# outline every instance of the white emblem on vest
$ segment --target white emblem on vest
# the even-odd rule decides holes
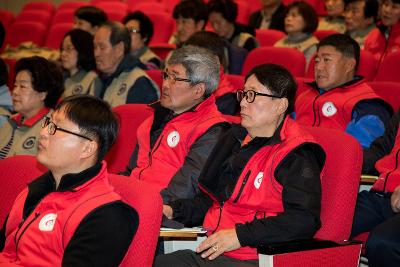
[[[39,225],[39,230],[44,231],[52,231],[54,227],[56,221],[57,215],[58,214],[52,213],[48,214],[47,214],[40,220]]]
[[[322,111],[323,115],[327,117],[334,116],[332,115],[336,114],[337,110],[333,103],[331,102],[327,102],[323,104]]]
[[[261,185],[263,178],[263,172],[259,172],[256,177],[254,181],[254,185],[256,189],[259,189]]]
[[[180,136],[178,132],[177,131],[173,131],[168,135],[167,140],[168,147],[169,146],[172,148],[176,147],[178,144],[180,140]]]

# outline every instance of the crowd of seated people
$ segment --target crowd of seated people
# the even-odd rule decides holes
[[[181,251],[156,257],[154,266],[179,266],[183,260],[191,266],[257,266],[259,262],[255,247],[264,244],[311,238],[320,227],[321,183],[326,154],[322,147],[303,127],[320,127],[340,130],[353,136],[364,149],[363,173],[380,176],[371,190],[358,195],[351,238],[356,238],[360,233],[370,232],[365,251],[370,266],[395,266],[400,263],[396,225],[400,210],[400,175],[397,156],[399,149],[399,114],[358,73],[361,48],[371,53],[379,65],[389,54],[400,53],[400,0],[325,0],[327,16],[319,17],[312,3],[295,1],[286,6],[279,0],[260,0],[262,9],[249,16],[248,25],[237,23],[238,5],[232,0],[184,0],[177,3],[170,17],[176,21],[176,30],[169,41],[176,46],[165,59],[158,56],[150,44],[155,28],[147,12],[137,11],[127,13],[122,22],[108,20],[106,12],[94,6],[83,6],[74,12],[74,27],[63,36],[60,45],[60,61],[55,62],[36,56],[19,59],[14,67],[13,88],[7,88],[8,74],[7,66],[0,60],[0,159],[22,154],[37,155],[37,160],[48,168],[49,172],[28,186],[11,210],[9,219],[3,226],[0,238],[0,264],[38,258],[39,251],[48,249],[39,233],[27,231],[29,238],[16,248],[12,240],[19,231],[18,224],[35,215],[35,211],[51,192],[65,192],[93,182],[108,192],[113,192],[109,185],[102,185],[106,166],[102,159],[118,135],[113,116],[106,121],[96,121],[98,107],[108,116],[112,108],[127,104],[147,104],[152,114],[132,133],[138,140],[122,175],[156,186],[162,196],[164,216],[188,226],[202,225],[208,229],[214,229],[195,251]],[[82,264],[94,260],[98,265],[118,266],[132,241],[138,223],[137,212],[121,204],[119,196],[112,193],[111,205],[90,215],[84,220],[75,222],[78,232],[70,238],[69,245],[57,251],[56,261],[65,264]],[[275,43],[274,47],[289,47],[303,52],[307,63],[314,62],[314,76],[312,81],[296,79],[284,67],[273,64],[258,65],[245,75],[243,88],[234,88],[226,74],[239,74],[247,54],[259,46],[254,29],[283,31],[286,36]],[[92,224],[113,224],[102,216],[107,214],[132,221],[123,226],[124,236],[118,235],[114,245],[97,239],[83,240],[99,234]],[[43,183],[43,178],[49,186],[38,199],[31,195],[36,183]],[[89,259],[81,255],[81,243],[99,250]],[[15,251],[28,249],[30,242],[38,242],[37,251],[31,250],[20,259]],[[160,71],[162,82],[158,85],[145,71]],[[337,32],[319,40],[314,33],[319,30],[332,30]],[[98,123],[111,124],[112,133],[97,132]],[[230,122],[225,115],[240,117],[241,126]],[[64,155],[75,155],[67,161],[55,151],[65,149]],[[112,250],[113,257],[106,257],[105,250]],[[75,177],[76,181],[65,182],[65,177]],[[51,160],[59,160],[64,169]],[[108,239],[116,233],[110,229]],[[82,112],[87,107],[93,114]],[[110,138],[105,146],[103,138]],[[72,139],[62,144],[65,137]]]

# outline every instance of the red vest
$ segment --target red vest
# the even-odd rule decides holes
[[[398,131],[395,141],[394,146],[390,154],[387,155],[378,161],[375,165],[376,169],[380,174],[378,180],[374,183],[373,188],[374,190],[378,191],[393,192],[396,187],[400,185],[400,173],[398,153],[400,153],[400,131]]]
[[[23,209],[29,189],[22,191],[15,201],[8,218],[6,229],[6,239],[4,251],[0,254],[0,263],[13,263],[25,266],[61,266],[64,251],[80,222],[91,212],[98,207],[121,199],[121,197],[113,191],[113,187],[109,184],[105,161],[98,175],[85,183],[77,187],[72,191],[53,192],[44,197],[38,204],[28,217],[23,222]]]
[[[211,127],[216,124],[225,121],[215,105],[215,97],[212,95],[196,107],[194,111],[189,111],[179,115],[167,123],[159,137],[155,143],[153,149],[150,149],[150,130],[153,122],[154,114],[145,120],[139,127],[137,131],[139,149],[137,163],[137,167],[132,170],[131,176],[156,185],[160,190],[166,188],[171,179],[182,165],[193,143]]]
[[[391,53],[398,52],[400,51],[400,22],[396,23],[390,30],[389,37],[387,41],[383,33],[377,28],[373,29],[368,35],[365,41],[364,49],[372,53],[377,60],[381,62],[385,56]]]
[[[306,142],[310,142],[315,143],[314,139],[307,133],[301,130],[296,123],[291,119],[287,118],[280,133],[281,143],[263,147],[254,154],[247,163],[242,172],[237,182],[234,190],[231,196],[224,204],[222,208],[215,201],[207,213],[203,224],[204,228],[213,230],[232,229],[238,223],[243,224],[247,222],[253,221],[255,217],[260,218],[271,216],[275,216],[284,211],[282,200],[282,187],[280,183],[276,181],[274,174],[277,167],[286,156],[297,147]],[[223,254],[226,256],[242,260],[258,259],[256,248],[246,247],[242,247],[238,249]]]
[[[362,80],[351,85],[342,87],[335,88],[320,95],[316,88],[310,87],[308,84],[304,83],[298,86],[309,87],[307,88],[301,88],[302,92],[295,101],[296,121],[300,124],[310,126],[330,128],[345,130],[352,117],[353,110],[356,104],[363,100],[374,99],[381,99],[366,82]]]

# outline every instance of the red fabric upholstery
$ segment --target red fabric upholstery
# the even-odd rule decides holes
[[[89,5],[89,3],[80,1],[77,1],[73,2],[62,2],[58,7],[58,11],[60,11],[66,9],[71,9],[75,10],[80,7]]]
[[[161,0],[160,2],[164,4],[166,6],[167,10],[170,14],[172,14],[175,7],[180,1],[181,0]],[[131,1],[136,1],[138,0],[129,0]],[[128,1],[130,1],[128,0],[126,0]],[[154,1],[156,0],[152,0]]]
[[[122,0],[91,0],[90,3],[90,5],[95,5],[95,6],[100,3],[109,2],[122,2]]]
[[[235,90],[238,90],[243,88],[244,86],[244,81],[245,77],[241,75],[227,74],[225,74],[230,83],[232,84]]]
[[[44,45],[44,40],[46,36],[46,27],[43,23],[33,22],[28,21],[22,22],[17,21],[11,25],[9,32],[6,35],[6,43],[13,47],[17,47],[20,43],[30,41],[40,46]]]
[[[397,53],[392,53],[384,57],[383,61],[381,63],[378,68],[377,74],[375,78],[375,81],[385,81],[400,82],[400,77],[399,73],[400,65],[400,52],[395,52]]]
[[[0,20],[5,28],[7,30],[13,22],[15,18],[13,13],[7,10],[1,9],[0,10]]]
[[[305,72],[306,61],[304,55],[296,49],[290,48],[264,47],[258,47],[253,50],[248,54],[246,58],[243,66],[242,75],[246,75],[251,69],[258,65],[266,63],[272,63],[276,64],[281,65],[286,68],[291,72],[293,76],[298,77],[303,77]]]
[[[155,12],[153,11],[162,12],[168,12],[168,8],[167,7],[164,3],[160,2],[146,2],[142,1],[144,2],[139,2],[132,6],[129,6],[129,10],[132,11],[141,11],[146,14],[149,12]]]
[[[338,32],[334,30],[318,30],[313,33],[313,35],[319,40],[321,40],[328,36],[333,34],[337,34]]]
[[[376,93],[380,96],[388,103],[392,106],[394,111],[397,111],[400,107],[400,83],[396,82],[393,82],[376,81],[372,82],[367,83],[373,88]]]
[[[146,72],[153,81],[157,84],[160,89],[160,92],[162,89],[162,85],[163,81],[161,73],[161,70],[146,70]]]
[[[38,10],[45,11],[50,13],[54,13],[55,9],[55,7],[52,3],[48,2],[31,2],[25,4],[22,9],[23,11],[32,10]]]
[[[272,46],[278,41],[286,36],[286,35],[284,32],[276,30],[270,29],[256,29],[256,37],[259,42],[260,47],[265,46]]]
[[[245,24],[246,25],[249,23],[250,11],[249,3],[247,1],[243,0],[236,0],[235,2],[237,3],[238,7],[238,12],[236,20],[237,23]]]
[[[362,254],[365,255],[365,244],[368,238],[369,234],[369,232],[365,232],[361,234],[352,238],[352,240],[355,240],[363,242],[362,250]]]
[[[41,23],[45,25],[46,26],[48,26],[49,23],[53,15],[53,14],[46,11],[38,10],[25,10],[27,11],[22,11],[16,18],[16,22],[28,21],[33,22]]]
[[[115,175],[110,175],[109,179],[115,190],[117,192],[121,195],[123,201],[135,208],[139,215],[139,226],[135,236],[125,257],[120,266],[125,267],[135,266],[142,267],[151,267],[152,265],[160,229],[162,213],[162,200],[158,190],[154,189],[151,184],[146,184],[136,179],[132,179],[128,177]]]
[[[34,156],[26,155],[18,155],[1,160],[0,161],[0,186],[1,190],[0,199],[0,225],[2,226],[6,217],[8,214],[13,204],[15,199],[20,192],[26,187],[29,182],[38,177],[45,172],[46,172],[46,168],[39,164]]]
[[[62,10],[58,10],[53,17],[52,21],[52,25],[58,24],[61,23],[74,23],[74,16],[75,10],[73,9],[60,9]]]
[[[63,38],[66,33],[73,28],[73,23],[60,23],[54,25],[50,28],[45,45],[47,47],[52,48],[57,50],[60,49]]]
[[[147,105],[143,104],[126,104],[115,107],[113,110],[119,119],[120,123],[120,128],[116,143],[113,146],[107,154],[105,158],[108,164],[108,171],[111,173],[118,173],[124,170],[127,165],[128,165],[130,157],[133,152],[137,142],[136,131],[139,125],[151,114],[152,110]]]
[[[166,42],[159,43],[155,42],[151,42],[150,46],[149,46],[151,50],[163,60],[165,60],[169,53],[176,48],[176,45],[174,44],[169,44]]]
[[[361,50],[360,53],[360,61],[356,74],[359,75],[363,76],[367,81],[371,81],[374,79],[377,69],[377,61],[371,53],[365,50]],[[315,55],[314,55],[309,64],[306,76],[310,78],[314,78],[314,69],[315,65],[314,58],[315,60]]]
[[[153,23],[154,30],[154,34],[150,42],[150,45],[158,43],[167,43],[169,39],[172,34],[174,28],[175,22],[170,14],[166,12],[160,12],[156,10],[156,11],[149,12],[151,11],[146,12],[146,15],[150,18]]]
[[[96,6],[104,11],[107,15],[109,20],[121,22],[128,12],[128,7],[126,3],[115,1],[101,1],[103,2],[96,3],[95,6]]]

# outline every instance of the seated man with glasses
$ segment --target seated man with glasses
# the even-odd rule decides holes
[[[193,198],[198,192],[197,180],[209,155],[221,134],[228,126],[221,114],[217,109],[213,92],[217,88],[219,80],[219,59],[209,51],[203,48],[192,46],[185,46],[179,49],[174,50],[163,73],[162,95],[160,101],[151,105],[154,111],[153,115],[146,119],[139,127],[137,131],[138,142],[125,173],[135,179],[139,179],[155,185],[160,189],[165,204],[178,198]]]
[[[106,163],[102,160],[114,142],[118,131],[118,122],[109,105],[100,99],[90,96],[73,96],[65,99],[50,116],[43,119],[39,139],[37,158],[38,162],[47,167],[49,171],[30,183],[16,199],[7,219],[5,226],[0,233],[0,265],[13,266],[119,266],[123,259],[137,230],[139,220],[137,212],[133,208],[122,202],[120,197],[109,183]]]
[[[288,115],[293,111],[296,91],[296,82],[290,73],[281,66],[270,64],[256,66],[246,77],[244,90],[237,93],[241,108],[241,125],[233,125],[220,139],[205,165],[199,179],[199,187],[202,191],[193,199],[180,199],[163,206],[163,215],[189,226],[203,225],[208,231],[208,238],[201,243],[195,252],[190,250],[184,250],[156,257],[154,266],[188,266],[259,266],[256,246],[299,239],[311,239],[320,226],[321,190],[320,175],[324,166],[325,154],[321,146]]]

